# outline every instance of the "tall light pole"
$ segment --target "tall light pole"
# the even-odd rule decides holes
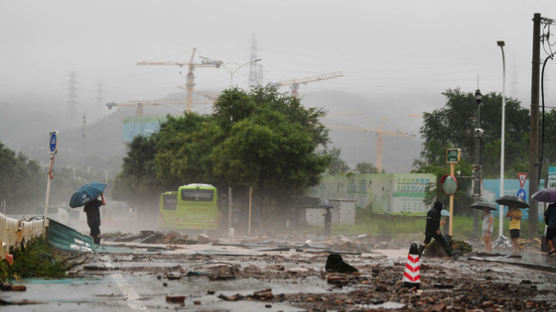
[[[473,131],[474,135],[474,150],[473,179],[473,192],[472,196],[477,203],[481,200],[481,158],[480,154],[481,148],[480,146],[481,142],[481,138],[485,131],[481,128],[480,121],[480,111],[482,99],[482,94],[478,88],[475,92],[475,100],[477,105],[475,127]],[[479,229],[478,211],[474,209],[473,214],[473,219],[474,229],[475,233],[478,233]]]
[[[505,41],[497,41],[497,45],[500,47],[502,55],[503,74],[502,93],[502,99],[501,122],[501,141],[500,164],[500,197],[504,195],[504,161],[505,139],[505,56],[504,51]],[[503,236],[503,205],[499,205],[499,240],[506,237]]]

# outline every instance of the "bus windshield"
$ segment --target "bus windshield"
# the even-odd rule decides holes
[[[181,192],[181,199],[184,201],[206,201],[208,202],[213,201],[214,191],[215,190],[195,189],[182,189]]]

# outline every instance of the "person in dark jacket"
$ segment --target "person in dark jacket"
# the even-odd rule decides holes
[[[556,203],[551,203],[548,207],[544,214],[545,222],[547,226],[546,236],[546,240],[550,248],[549,252],[548,250],[548,255],[556,254],[556,250],[554,244],[554,239],[556,236]]]
[[[425,239],[419,248],[419,256],[421,256],[424,250],[431,240],[433,238],[440,243],[443,248],[450,257],[451,252],[440,231],[441,213],[443,206],[442,202],[436,201],[431,209],[427,213],[427,217],[425,235]]]
[[[84,212],[86,213],[88,226],[90,227],[90,234],[93,239],[95,244],[100,244],[100,229],[101,219],[100,214],[99,207],[106,204],[103,194],[101,192],[100,196],[101,200],[97,198],[89,202],[84,205]]]

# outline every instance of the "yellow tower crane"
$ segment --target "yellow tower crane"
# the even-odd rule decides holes
[[[204,60],[200,63],[194,63],[193,60],[196,52],[196,48],[194,48],[189,62],[183,62],[161,61],[145,61],[137,62],[136,65],[173,65],[181,67],[188,66],[188,71],[186,85],[186,111],[191,113],[192,109],[193,95],[194,91],[193,90],[195,85],[194,82],[194,76],[193,72],[196,67],[214,67],[218,68],[222,65],[222,61],[208,60]]]
[[[143,106],[164,106],[172,108],[177,110],[183,113],[184,110],[175,105],[183,105],[183,102],[175,101],[162,100],[154,101],[150,101],[130,101],[121,103],[117,103],[111,102],[105,104],[109,110],[115,107],[136,107],[136,117],[142,117],[143,113]]]
[[[343,72],[334,72],[332,73],[322,74],[318,75],[295,79],[280,81],[281,82],[270,83],[271,86],[277,86],[275,87],[284,86],[290,86],[291,90],[291,95],[295,97],[299,97],[299,84],[306,84],[310,82],[318,81],[323,80],[335,78],[344,76]]]
[[[398,131],[394,132],[388,131],[383,130],[384,121],[387,119],[384,117],[379,128],[380,129],[368,129],[359,127],[343,126],[329,126],[329,128],[335,129],[355,131],[360,131],[368,133],[375,133],[377,137],[376,146],[376,165],[378,172],[382,172],[383,168],[382,164],[383,154],[383,135],[389,136],[393,136],[411,138],[415,138],[416,136],[406,132]]]

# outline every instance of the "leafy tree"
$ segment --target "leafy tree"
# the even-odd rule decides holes
[[[441,189],[440,178],[445,174],[449,174],[449,167],[445,162],[446,148],[455,147],[461,148],[462,154],[462,161],[456,165],[456,171],[460,171],[463,177],[472,175],[472,170],[469,164],[473,164],[474,144],[473,130],[475,126],[477,105],[473,93],[463,93],[458,89],[452,90],[448,89],[442,94],[448,99],[444,107],[429,113],[424,113],[424,121],[420,131],[424,141],[420,159],[414,162],[415,172],[422,173],[432,173],[437,175],[437,184],[427,192],[427,202],[432,203],[436,198],[447,203],[447,197]],[[527,171],[528,157],[529,113],[527,109],[522,108],[517,100],[506,98],[505,147],[506,162],[505,169],[508,175],[514,175],[519,171]],[[480,125],[484,132],[481,142],[481,154],[482,174],[483,178],[497,178],[499,174],[501,117],[501,95],[496,93],[490,93],[482,96]],[[473,200],[469,194],[471,183],[471,179],[459,178],[458,183],[458,191],[455,196],[456,207],[456,213],[470,214],[469,209],[465,209]]]
[[[40,207],[42,196],[44,196],[44,192],[37,192],[37,190],[43,190],[46,177],[41,174],[41,169],[39,165],[36,161],[29,160],[24,154],[17,154],[0,143],[0,204],[4,199],[9,212],[15,213],[17,211],[22,212],[26,210],[29,211],[28,207],[36,208]]]
[[[367,162],[357,163],[355,170],[362,174],[367,173],[378,173],[378,169],[375,167],[373,163]]]
[[[340,158],[341,150],[342,149],[334,147],[329,151],[327,153],[330,158],[330,164],[328,168],[328,173],[332,175],[341,174],[348,172],[350,168],[349,167],[345,161]]]
[[[462,149],[462,158],[469,163],[473,163],[474,143],[473,129],[475,128],[476,104],[473,93],[464,93],[457,89],[453,90],[449,89],[442,94],[448,99],[446,105],[442,108],[423,115],[424,122],[421,128],[421,134],[424,142],[420,160],[414,162],[415,167],[420,168],[434,165],[445,166],[445,152],[448,147],[457,147]],[[528,160],[528,153],[529,113],[527,109],[520,107],[520,102],[514,99],[506,98],[505,146],[506,164],[505,168],[510,175],[515,174],[516,170],[521,170],[527,166]],[[496,177],[499,172],[501,120],[501,107],[502,99],[500,94],[494,93],[484,94],[482,100],[480,125],[485,131],[481,141],[481,157],[483,177]]]
[[[231,185],[235,188],[252,186],[260,193],[267,194],[277,202],[292,195],[301,193],[306,187],[317,184],[321,173],[326,170],[330,159],[329,155],[316,152],[318,146],[325,145],[328,140],[328,132],[319,119],[324,113],[318,109],[302,107],[296,98],[282,94],[272,87],[256,87],[248,92],[235,88],[224,91],[216,101],[213,114],[206,116],[190,113],[177,117],[169,116],[158,132],[147,138],[137,137],[130,146],[130,151],[124,160],[123,170],[117,179],[117,193],[121,195],[128,191],[133,194],[133,189],[144,190],[153,194],[164,188],[174,189],[177,185],[194,182],[206,182],[218,186]]]

